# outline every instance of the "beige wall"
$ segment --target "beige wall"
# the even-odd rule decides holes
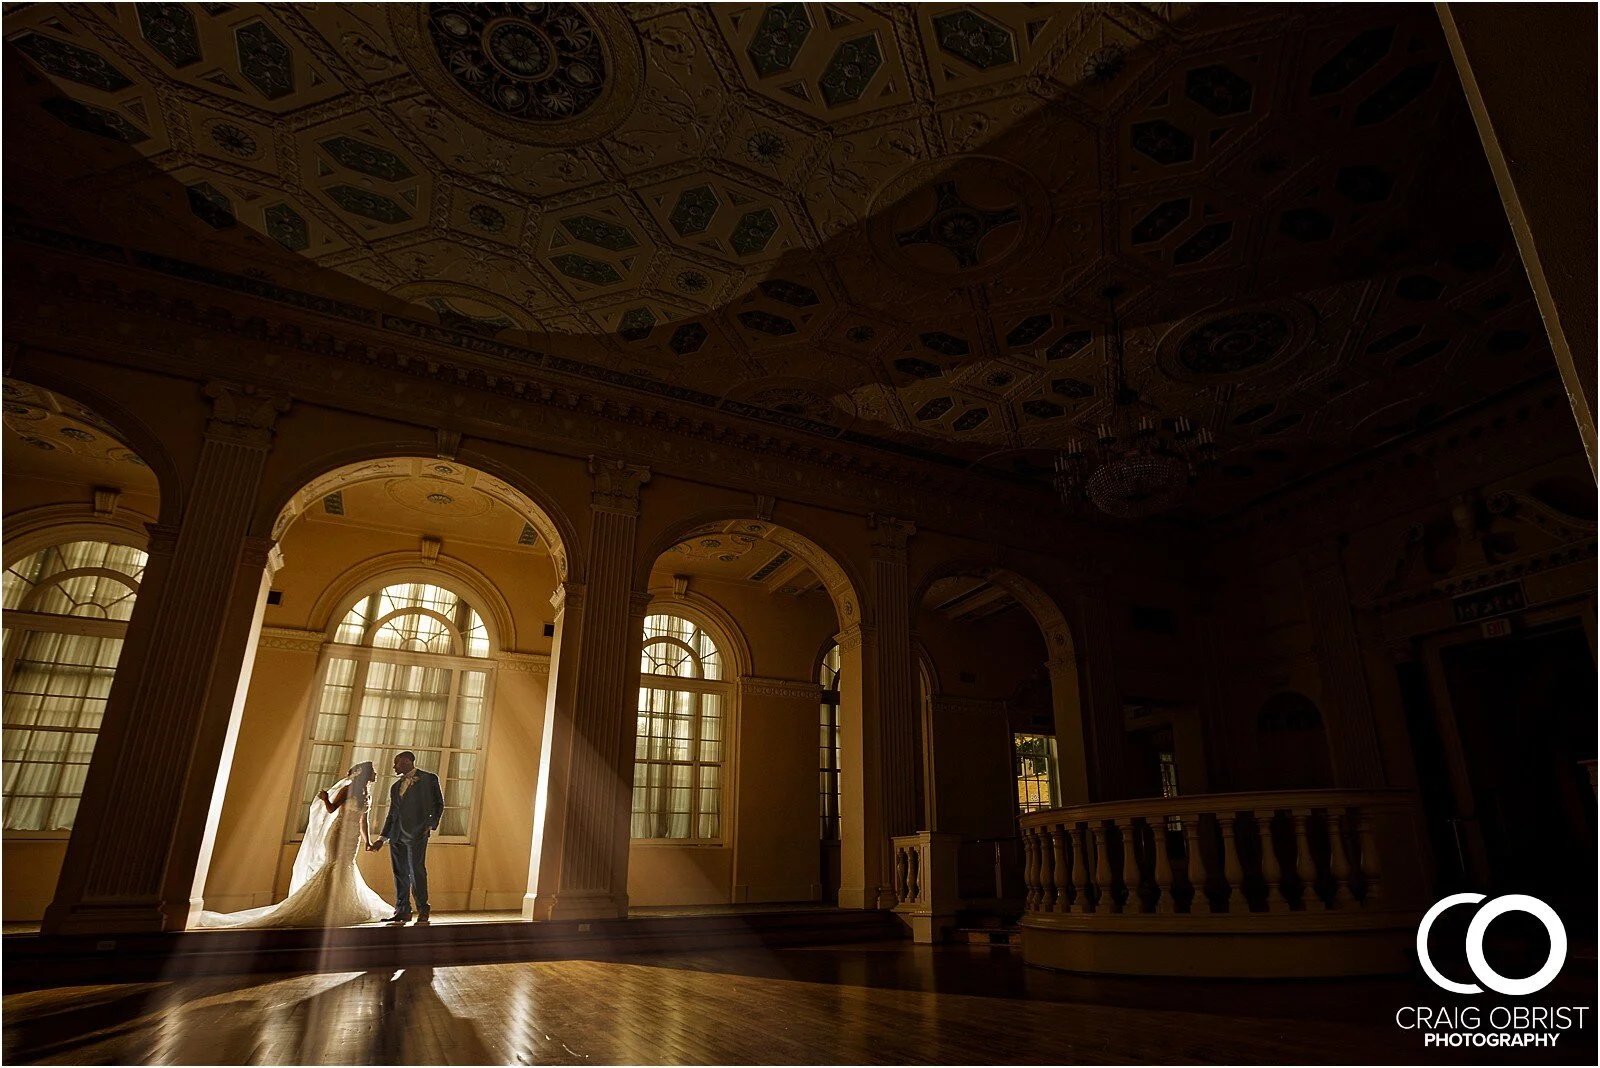
[[[279,544],[286,564],[273,578],[283,603],[266,608],[266,630],[248,693],[205,894],[206,908],[226,912],[282,899],[298,844],[290,832],[291,809],[298,808],[299,776],[322,655],[311,644],[335,622],[349,597],[352,572],[366,575],[374,559],[411,569],[425,566],[418,548],[420,535],[373,529],[354,521],[314,513],[292,525]],[[539,739],[545,706],[545,676],[526,669],[538,662],[515,657],[497,669],[479,793],[478,823],[470,844],[436,843],[429,851],[430,900],[439,909],[518,909],[526,889]],[[489,585],[511,613],[522,653],[548,653],[541,626],[554,615],[548,601],[556,581],[547,555],[530,549],[511,550],[446,540],[440,557],[456,571],[470,569]],[[359,857],[368,884],[388,898],[393,892],[387,851]],[[487,617],[492,616],[485,598],[441,570],[436,581],[460,590]],[[358,591],[384,583],[381,577],[366,577]],[[387,788],[387,769],[380,769],[379,788]]]

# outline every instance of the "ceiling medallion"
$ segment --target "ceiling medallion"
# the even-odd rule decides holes
[[[879,191],[872,199],[870,228],[875,251],[891,268],[912,270],[944,281],[985,279],[1018,262],[1042,243],[1049,231],[1048,199],[1041,185],[1029,173],[1003,160],[978,155],[925,161],[912,166]]]
[[[397,6],[391,19],[396,39],[411,68],[435,96],[476,125],[521,142],[537,144],[578,144],[605,136],[628,116],[637,100],[643,70],[637,34],[616,5],[485,3],[437,3]]]
[[[1111,314],[1107,384],[1115,403],[1109,419],[1098,426],[1094,440],[1087,445],[1075,439],[1068,442],[1067,451],[1056,458],[1054,482],[1065,504],[1075,508],[1088,504],[1115,518],[1135,518],[1156,514],[1175,506],[1201,475],[1215,465],[1215,444],[1209,429],[1196,427],[1186,416],[1164,419],[1128,384],[1125,368],[1123,331],[1114,300],[1121,292],[1114,286],[1105,291]]]
[[[1229,381],[1257,380],[1294,359],[1315,335],[1316,315],[1300,301],[1286,300],[1223,311],[1213,309],[1180,322],[1165,334],[1158,345],[1157,360],[1162,372],[1173,380],[1210,386]]]

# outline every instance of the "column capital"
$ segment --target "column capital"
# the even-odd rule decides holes
[[[177,524],[148,523],[144,525],[148,532],[147,555],[170,557],[174,555],[182,527]]]
[[[581,611],[586,590],[586,584],[568,581],[559,583],[552,594],[550,600],[551,607],[559,614],[570,608]]]
[[[857,648],[865,641],[870,640],[872,629],[871,625],[858,623],[835,635],[835,640],[842,652]]]
[[[907,543],[916,532],[915,522],[874,512],[869,515],[869,528],[874,531],[872,542],[874,560],[890,562],[905,563],[907,558]]]
[[[588,468],[594,480],[594,488],[591,495],[591,506],[596,510],[631,516],[638,516],[640,492],[643,485],[651,480],[651,470],[646,466],[633,464],[623,460],[608,460],[590,456],[588,460]]]
[[[647,591],[636,591],[630,593],[630,614],[637,619],[642,619],[647,613],[649,604],[653,601],[655,595]]]
[[[240,553],[240,566],[255,568],[268,568],[273,562],[276,543],[272,538],[248,536],[242,542]],[[281,553],[276,559],[281,564]]]
[[[204,395],[211,399],[213,408],[206,430],[206,437],[263,449],[270,448],[276,417],[291,406],[288,392],[216,379],[207,382],[203,388]]]

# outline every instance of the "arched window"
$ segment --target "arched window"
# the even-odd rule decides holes
[[[834,643],[824,657],[819,670],[819,682],[821,686],[819,757],[820,836],[823,841],[836,841],[840,837],[839,742],[839,684],[841,668],[841,653],[838,645]]]
[[[8,831],[68,833],[72,827],[112,681],[147,560],[146,552],[129,546],[95,541],[75,541],[37,551],[6,569],[3,580],[4,634],[4,829]]]
[[[721,839],[721,797],[726,715],[730,696],[729,684],[724,679],[721,653],[713,638],[694,621],[679,616],[660,614],[646,617],[641,655],[641,684],[637,725],[631,829],[633,839]]]
[[[489,632],[480,614],[452,590],[422,582],[402,582],[361,597],[338,625],[332,642],[325,647],[320,689],[311,718],[309,749],[297,812],[296,831],[304,832],[309,804],[321,789],[340,779],[351,765],[364,760],[374,761],[381,785],[374,793],[370,817],[375,835],[386,816],[392,759],[403,750],[415,752],[417,766],[438,774],[446,803],[438,836],[461,839],[470,836],[492,691]]]

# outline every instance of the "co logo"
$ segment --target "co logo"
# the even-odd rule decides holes
[[[1455,982],[1443,976],[1431,962],[1428,947],[1429,932],[1436,919],[1448,909],[1459,904],[1475,904],[1485,900],[1485,894],[1460,893],[1448,896],[1435,903],[1423,917],[1416,936],[1418,958],[1427,976],[1439,987],[1459,994],[1477,994],[1485,987],[1504,995],[1519,996],[1538,992],[1548,985],[1560,971],[1566,959],[1568,943],[1564,925],[1555,911],[1543,901],[1527,895],[1513,894],[1496,898],[1477,912],[1469,924],[1465,944],[1468,963],[1474,975],[1483,985]],[[1537,972],[1525,978],[1515,979],[1500,975],[1487,963],[1482,946],[1488,927],[1498,917],[1509,912],[1524,912],[1540,920],[1548,932],[1550,947],[1546,962]]]

